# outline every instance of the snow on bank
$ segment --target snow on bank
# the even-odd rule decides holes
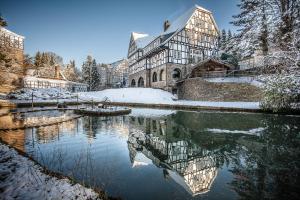
[[[158,118],[163,117],[174,114],[177,112],[174,110],[156,109],[142,108],[134,108],[136,109],[132,109],[132,111],[130,115],[128,116],[141,117],[145,117]]]
[[[22,88],[24,89],[17,90],[10,93],[7,96],[8,99],[28,100],[30,100],[32,99],[32,93],[35,100],[49,100],[58,98],[63,99],[75,98],[76,96],[70,92],[66,90],[58,88]]]
[[[234,130],[218,129],[206,129],[206,131],[214,133],[228,133],[243,134],[254,135],[258,136],[262,134],[261,133],[266,129],[262,127],[259,128],[251,129],[247,131],[241,130]]]
[[[248,109],[260,109],[259,104],[259,102],[219,102],[201,101],[192,101],[184,100],[180,100],[175,102],[176,105],[195,106],[211,107],[224,108],[231,108]]]
[[[253,85],[257,87],[261,87],[263,86],[263,82],[254,77],[225,77],[221,78],[206,78],[205,80],[209,82],[220,83],[247,83]]]
[[[86,188],[78,184],[72,185],[68,179],[60,179],[44,174],[41,167],[37,165],[32,161],[27,158],[20,155],[14,150],[5,145],[0,143],[0,183],[1,199],[44,199],[100,199],[97,193],[96,193],[91,189]]]
[[[170,93],[159,89],[145,88],[122,88],[120,89],[107,89],[102,91],[90,92],[85,92],[79,93],[79,97],[80,99],[89,100],[101,101],[107,98],[112,102],[136,103],[162,104],[165,103],[173,102],[173,100],[177,98]]]
[[[82,100],[88,100],[101,101],[107,98],[112,102],[129,103],[134,103],[155,104],[179,105],[186,106],[192,106],[215,107],[229,108],[252,109],[259,109],[259,102],[221,102],[199,101],[178,100],[175,96],[168,92],[159,89],[145,88],[124,88],[120,89],[107,89],[102,91],[92,92],[85,92],[79,93],[79,98]]]

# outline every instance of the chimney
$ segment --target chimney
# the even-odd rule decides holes
[[[56,79],[60,79],[60,66],[56,65],[58,66],[55,66],[55,77]]]
[[[170,26],[171,25],[169,21],[167,19],[164,23],[164,31],[166,31]]]

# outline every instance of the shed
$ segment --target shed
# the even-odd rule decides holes
[[[210,77],[221,77],[225,76],[228,72],[229,70],[233,69],[233,66],[230,66],[230,65],[214,59],[206,59],[201,62],[197,63],[193,68],[191,72],[188,76],[188,78],[203,77],[207,78]]]

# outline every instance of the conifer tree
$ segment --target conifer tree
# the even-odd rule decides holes
[[[0,26],[2,27],[6,27],[7,26],[7,22],[6,21],[1,15],[0,13]]]
[[[91,75],[91,90],[95,91],[96,90],[97,90],[100,84],[100,77],[97,67],[96,61],[94,58],[92,62]]]
[[[221,33],[221,48],[223,51],[226,47],[227,38],[226,31],[224,28]]]
[[[34,64],[36,68],[37,68],[41,67],[42,63],[42,57],[40,52],[38,51],[35,56],[35,59]]]
[[[50,56],[49,64],[50,66],[54,66],[55,65],[55,61],[53,56]]]
[[[229,28],[227,35],[227,43],[231,38],[232,40],[232,34],[230,29]]]

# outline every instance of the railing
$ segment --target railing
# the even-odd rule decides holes
[[[87,87],[85,84],[67,83],[69,82],[63,83],[58,83],[47,81],[43,81],[39,80],[35,81],[24,80],[23,83],[23,87],[26,88],[61,88],[65,89],[69,91],[76,92],[82,92],[87,91]]]

